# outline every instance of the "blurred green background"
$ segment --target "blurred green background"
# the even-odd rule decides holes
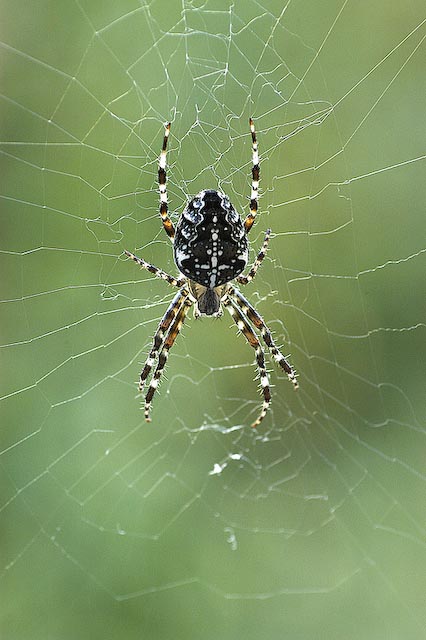
[[[148,2],[132,0],[15,3],[5,0],[1,7],[0,42],[1,122],[0,525],[0,633],[7,640],[97,638],[298,638],[417,639],[426,637],[425,488],[425,46],[424,2],[416,1],[266,1]],[[174,292],[122,257],[126,248],[175,274],[171,247],[159,223],[156,172],[164,121],[171,119],[168,192],[175,221],[188,196],[206,187],[224,189],[240,212],[246,213],[250,191],[249,115],[255,118],[261,155],[261,213],[250,236],[255,253],[268,226],[273,228],[270,254],[246,293],[267,321],[300,375],[298,394],[272,364],[273,409],[256,432],[249,427],[261,404],[252,353],[228,318],[188,320],[170,356],[166,375],[154,401],[151,425],[145,424],[135,383],[158,322]]]

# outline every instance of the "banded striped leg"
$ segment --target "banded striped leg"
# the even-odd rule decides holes
[[[265,417],[270,405],[271,397],[269,382],[269,378],[265,366],[264,352],[258,339],[248,321],[239,308],[233,305],[230,298],[226,297],[223,302],[236,324],[247,340],[250,345],[255,351],[261,386],[264,399],[262,409],[257,419],[250,425],[254,428],[258,426]]]
[[[236,288],[229,284],[228,294],[237,303],[244,315],[248,317],[249,319],[260,332],[264,341],[278,365],[283,369],[292,383],[296,391],[299,387],[295,372],[284,356],[278,348],[273,339],[270,331],[261,316],[244,296]]]
[[[132,259],[143,268],[147,270],[151,273],[160,278],[164,280],[173,286],[178,287],[182,287],[186,284],[186,280],[184,277],[177,279],[167,273],[161,269],[154,266],[143,259],[138,257],[129,251],[125,250],[124,252],[128,257]],[[190,292],[186,289],[185,289],[186,293]]]
[[[265,257],[269,242],[270,239],[271,229],[267,229],[262,247],[256,258],[256,259],[247,275],[240,275],[236,278],[239,283],[243,285],[247,284],[254,279],[255,276],[260,265]]]
[[[157,388],[163,371],[167,362],[169,352],[175,341],[179,333],[190,306],[192,305],[192,301],[188,298],[186,298],[179,310],[170,327],[169,331],[159,354],[158,364],[151,380],[145,399],[145,421],[151,422],[150,411],[153,397]]]
[[[250,212],[245,219],[244,224],[246,232],[249,232],[254,222],[258,209],[258,193],[260,169],[259,162],[258,148],[255,129],[253,120],[250,117],[249,121],[252,139],[252,185],[250,203]]]
[[[155,333],[151,350],[146,360],[140,376],[138,388],[141,393],[143,391],[146,381],[158,356],[158,355],[164,344],[169,327],[176,316],[186,297],[186,293],[184,291],[180,290],[176,295],[169,306],[162,318]]]
[[[166,181],[166,163],[167,145],[171,124],[170,122],[165,125],[165,132],[163,140],[162,150],[159,159],[158,176],[158,180],[160,195],[160,214],[164,228],[168,236],[173,240],[175,233],[175,229],[171,220],[168,214],[168,205]]]

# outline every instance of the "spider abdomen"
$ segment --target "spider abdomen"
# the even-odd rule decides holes
[[[248,261],[248,241],[242,220],[226,196],[216,190],[204,190],[195,196],[185,208],[177,224],[174,242],[174,256],[177,267],[186,277],[210,289],[220,286],[236,278],[244,269]]]

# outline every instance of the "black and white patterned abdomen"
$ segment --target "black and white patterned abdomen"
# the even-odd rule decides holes
[[[181,273],[191,280],[211,289],[222,285],[232,280],[243,271],[248,261],[248,242],[243,223],[239,215],[235,210],[227,197],[223,194],[214,190],[204,190],[195,196],[185,208],[177,224],[174,242],[174,255],[176,264]]]

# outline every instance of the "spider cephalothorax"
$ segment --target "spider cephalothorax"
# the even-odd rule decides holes
[[[168,358],[168,354],[179,332],[189,308],[194,305],[195,315],[218,316],[222,314],[222,305],[226,308],[239,328],[255,351],[264,401],[261,413],[251,426],[257,426],[265,416],[270,404],[269,378],[265,367],[264,352],[253,327],[257,329],[273,357],[286,373],[296,389],[298,385],[294,371],[274,342],[270,331],[257,311],[232,283],[233,279],[244,286],[253,279],[266,253],[271,231],[267,229],[262,247],[247,276],[240,275],[248,263],[248,235],[257,214],[258,205],[259,161],[256,136],[253,122],[250,118],[252,142],[252,186],[249,213],[243,222],[225,194],[215,190],[202,190],[188,202],[177,223],[175,228],[168,214],[166,179],[166,156],[170,122],[166,126],[159,163],[158,176],[160,195],[160,213],[165,231],[174,244],[174,259],[181,276],[176,278],[127,251],[124,252],[142,267],[179,289],[159,324],[151,350],[140,376],[139,389],[143,390],[153,366],[157,363],[145,399],[145,417],[148,422],[152,399]]]

